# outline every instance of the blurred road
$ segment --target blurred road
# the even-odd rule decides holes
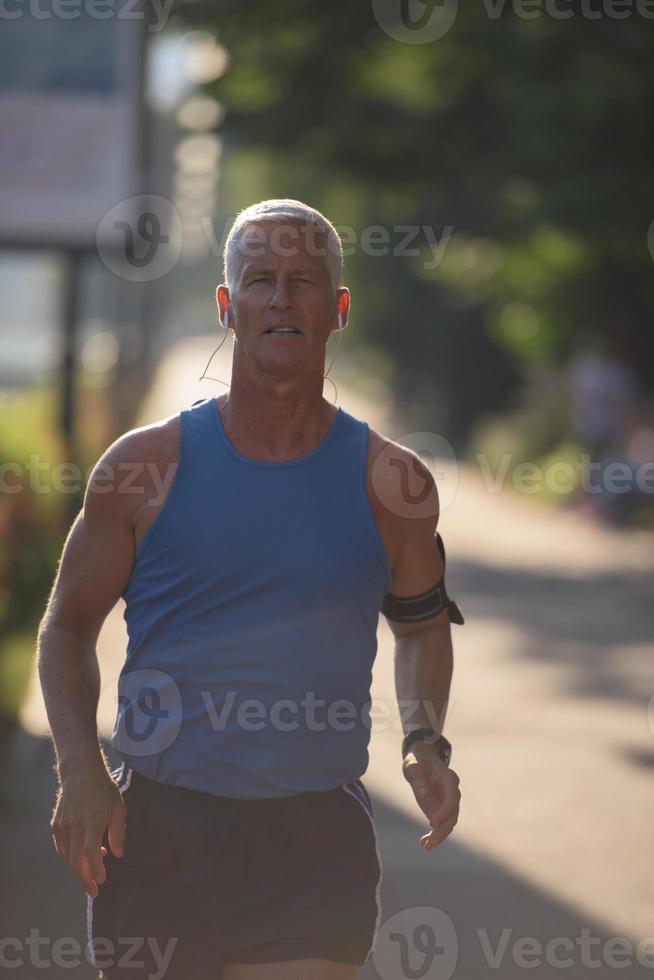
[[[428,855],[417,843],[426,826],[400,771],[398,724],[378,725],[372,736],[370,766],[364,780],[372,796],[384,870],[381,925],[374,961],[360,971],[363,980],[415,977],[473,980],[490,977],[607,977],[620,968],[631,978],[651,975],[654,959],[654,915],[654,886],[652,879],[654,788],[654,712],[647,709],[654,687],[652,580],[654,553],[652,534],[584,526],[572,515],[553,513],[528,498],[495,493],[483,482],[481,467],[439,463],[435,469],[443,506],[440,527],[448,550],[448,586],[467,619],[464,627],[453,626],[455,673],[446,731],[454,745],[453,766],[461,777],[462,813],[451,838]],[[45,936],[85,938],[83,895],[51,848],[48,821],[54,790],[51,749],[36,677],[22,716],[24,733],[16,740],[8,767],[1,848],[5,871],[2,935],[26,938],[33,928]],[[182,405],[225,389],[214,382],[195,382],[213,348],[207,338],[187,341],[169,353],[142,411],[140,425],[177,412]],[[393,413],[383,415],[384,393],[343,367],[338,375],[339,405],[400,442],[405,435]],[[115,684],[126,648],[121,602],[105,623],[99,644],[103,688],[99,716],[102,734],[110,734],[115,712]],[[381,616],[372,698],[394,707],[392,634]],[[212,376],[228,380],[231,355],[227,343],[208,369]],[[92,969],[51,968],[50,977],[93,977]],[[29,966],[10,971],[15,978],[41,976]]]

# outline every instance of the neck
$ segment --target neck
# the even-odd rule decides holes
[[[257,459],[272,461],[294,458],[311,452],[326,435],[334,419],[337,409],[326,400],[317,386],[298,385],[296,381],[276,381],[272,386],[240,385],[234,376],[230,392],[216,398],[224,428],[237,451]]]

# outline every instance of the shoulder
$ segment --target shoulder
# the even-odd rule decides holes
[[[180,413],[158,421],[129,430],[116,439],[105,451],[96,465],[107,464],[118,466],[175,462],[179,456]]]
[[[401,532],[434,533],[438,521],[439,505],[437,486],[431,471],[416,452],[369,427],[367,470],[368,474],[368,489],[372,498]]]
[[[174,473],[179,460],[180,426],[180,412],[158,421],[129,430],[111,443],[97,461],[90,472],[85,493],[85,509],[94,512],[109,511],[117,506],[121,513],[133,513],[143,502],[144,495],[148,496],[154,486]]]

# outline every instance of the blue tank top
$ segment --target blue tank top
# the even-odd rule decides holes
[[[123,593],[128,639],[126,658],[118,682],[118,712],[110,743],[128,765],[152,779],[229,797],[252,798],[284,796],[307,790],[324,790],[355,780],[367,770],[370,733],[370,692],[379,612],[393,576],[374,520],[365,485],[368,425],[339,408],[326,435],[314,450],[290,461],[258,462],[239,454],[228,438],[213,396],[180,411],[180,450],[177,470],[161,511],[138,544],[131,574]]]

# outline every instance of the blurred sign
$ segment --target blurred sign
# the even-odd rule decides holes
[[[142,59],[145,13],[131,4],[132,18],[122,17],[115,7],[109,17],[99,18],[93,7],[80,6],[76,19],[62,19],[60,5],[40,3],[38,13],[27,5],[18,18],[4,21],[0,38],[0,243],[47,247],[94,248],[97,227],[106,211],[142,189]]]

